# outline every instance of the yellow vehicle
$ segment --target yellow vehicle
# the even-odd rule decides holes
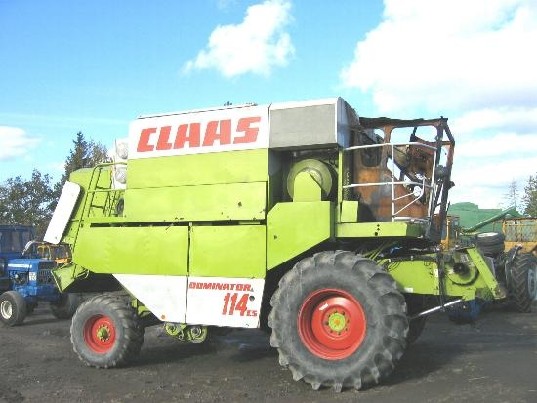
[[[521,248],[521,252],[526,253],[532,253],[537,256],[537,218],[514,218],[510,219],[505,219],[502,223],[502,231],[505,236],[505,251],[517,246]]]

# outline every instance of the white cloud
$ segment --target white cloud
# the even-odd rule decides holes
[[[289,59],[294,53],[294,48],[289,34],[284,30],[291,18],[290,12],[291,4],[288,0],[267,0],[263,3],[251,6],[247,10],[244,20],[240,24],[221,25],[217,26],[210,36],[209,41],[205,49],[201,50],[195,58],[186,63],[183,70],[187,72],[196,69],[215,69],[228,78],[251,72],[257,74],[268,75],[274,67],[281,67],[287,65]]]
[[[486,106],[523,105],[532,100],[537,89],[537,81],[534,73],[537,69],[537,60],[525,45],[537,42],[537,3],[532,0],[448,0],[385,0],[384,21],[366,36],[365,40],[357,43],[353,61],[342,70],[341,77],[344,85],[371,92],[377,106],[381,112],[397,112],[417,107],[433,111],[462,108],[481,108]]]
[[[494,157],[501,157],[506,155],[518,157],[526,155],[537,155],[537,151],[534,149],[534,145],[537,145],[537,137],[534,135],[521,135],[511,132],[505,132],[489,137],[462,139],[456,147],[456,158],[461,159],[469,158],[480,159]],[[537,169],[537,165],[533,168]]]
[[[528,106],[509,107],[509,106],[494,108],[491,107],[467,112],[455,118],[450,126],[470,133],[474,131],[483,130],[496,130],[515,131],[518,133],[537,133],[537,104]]]
[[[453,175],[457,185],[450,194],[453,201],[473,201],[481,207],[497,207],[502,201],[510,183],[515,179],[522,189],[530,174],[535,175],[537,171],[537,96],[537,59],[530,50],[531,44],[537,43],[537,3],[533,0],[405,0],[384,0],[385,8],[382,22],[356,44],[353,60],[342,69],[340,77],[344,86],[359,89],[371,95],[380,115],[386,114],[396,117],[427,117],[442,115],[450,117],[450,126],[457,142]]]
[[[0,126],[0,161],[23,156],[28,153],[30,149],[34,148],[40,141],[39,139],[30,136],[22,129],[14,127],[4,126]]]

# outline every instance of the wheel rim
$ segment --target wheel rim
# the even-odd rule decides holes
[[[0,305],[0,312],[1,316],[5,319],[10,319],[13,313],[13,308],[11,302],[7,301],[2,301]]]
[[[333,289],[324,289],[311,293],[301,306],[298,316],[298,329],[301,340],[311,353],[323,359],[334,360],[347,358],[354,353],[363,341],[366,333],[367,323],[364,311],[361,305],[355,298],[345,291]]]
[[[86,343],[91,350],[97,353],[101,353],[102,354],[108,352],[114,344],[116,337],[115,327],[112,320],[108,316],[102,315],[95,315],[86,322],[84,328],[84,338]]]

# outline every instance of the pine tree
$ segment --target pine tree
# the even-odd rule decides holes
[[[509,186],[507,193],[503,196],[505,196],[507,202],[507,206],[504,207],[510,207],[514,207],[518,210],[519,205],[518,198],[519,200],[518,184],[516,180],[512,180],[512,181]]]
[[[75,139],[73,142],[73,148],[67,158],[64,165],[64,173],[61,180],[61,186],[69,178],[70,173],[78,169],[93,167],[98,164],[103,162],[107,162],[108,160],[106,147],[100,143],[97,143],[92,140],[88,141],[85,139],[82,132],[78,132]]]
[[[533,217],[537,217],[537,174],[534,176],[530,176],[528,182],[524,188],[524,194],[522,197],[522,201],[524,205],[524,213]]]

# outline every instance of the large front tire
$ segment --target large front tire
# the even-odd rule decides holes
[[[531,312],[532,305],[533,301],[536,297],[537,289],[537,259],[532,253],[522,253],[517,255],[511,265],[510,280],[508,284],[509,294],[512,300],[515,309],[519,312],[527,313]]]
[[[278,348],[280,364],[289,368],[295,380],[303,380],[316,389],[322,386],[332,387],[336,392],[349,387],[359,389],[377,384],[388,376],[404,352],[408,327],[405,300],[398,290],[392,277],[374,262],[349,252],[337,251],[333,252],[322,252],[299,262],[280,280],[279,287],[271,298],[272,311],[269,316],[269,325],[272,329],[270,344]]]
[[[86,301],[80,305],[73,317],[71,327],[71,341],[75,352],[83,362],[89,366],[101,368],[108,368],[125,365],[139,354],[144,338],[144,329],[134,308],[124,299],[110,295],[101,295]]]
[[[15,291],[7,291],[0,295],[0,320],[4,325],[12,327],[13,326],[20,325],[24,320],[26,316],[27,312],[26,303],[24,299],[21,294]]]

